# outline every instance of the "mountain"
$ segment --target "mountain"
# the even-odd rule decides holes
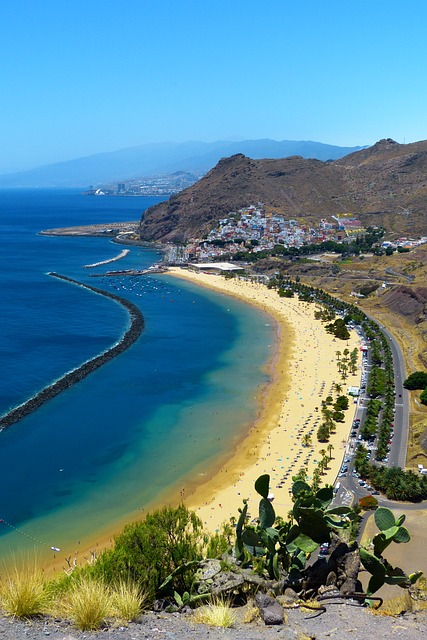
[[[145,212],[141,226],[141,238],[145,240],[180,241],[193,237],[202,237],[230,212],[263,201],[268,211],[275,211],[307,223],[318,221],[322,217],[348,212],[356,214],[365,226],[377,225],[385,227],[390,233],[412,235],[427,235],[427,140],[404,145],[385,139],[368,148],[362,149],[335,161],[324,161],[296,156],[278,159],[253,159],[241,154],[221,159],[215,167],[194,185]]]
[[[150,176],[173,173],[177,171],[205,172],[212,168],[222,157],[242,153],[255,158],[281,158],[292,155],[300,155],[307,158],[314,157],[322,160],[337,159],[362,147],[341,147],[308,141],[277,141],[267,139],[263,140],[248,140],[239,142],[221,141],[211,142],[159,143],[133,147],[107,153],[102,153],[44,166],[22,172],[0,175],[0,187],[81,187]]]

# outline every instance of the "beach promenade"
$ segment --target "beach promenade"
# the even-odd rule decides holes
[[[344,457],[355,408],[351,396],[349,408],[345,413],[345,422],[338,424],[328,443],[319,443],[315,434],[322,420],[321,403],[329,394],[336,398],[335,383],[341,384],[345,394],[349,386],[359,386],[360,371],[342,381],[338,368],[338,352],[359,347],[359,339],[354,331],[348,341],[338,340],[326,332],[322,323],[314,318],[315,305],[299,301],[295,298],[280,298],[276,290],[270,290],[264,285],[240,279],[226,279],[221,276],[199,273],[173,267],[168,273],[241,299],[262,309],[277,321],[278,339],[268,367],[271,383],[259,399],[260,408],[257,420],[243,441],[237,442],[227,461],[205,484],[197,487],[187,501],[190,507],[195,508],[208,528],[213,531],[232,516],[236,516],[244,498],[249,498],[249,510],[252,517],[257,517],[259,497],[254,488],[254,482],[260,474],[268,473],[271,477],[270,489],[273,494],[276,513],[285,517],[292,504],[290,493],[292,478],[303,466],[307,468],[309,482],[317,465],[326,452],[331,456],[328,468],[322,478],[322,485],[334,482]],[[312,444],[304,445],[308,434]]]

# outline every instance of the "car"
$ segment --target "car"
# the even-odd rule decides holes
[[[344,459],[344,463],[349,463],[351,459],[349,458],[351,457],[347,457]]]
[[[378,490],[374,490],[370,493],[372,493],[372,495],[380,495],[380,492]]]

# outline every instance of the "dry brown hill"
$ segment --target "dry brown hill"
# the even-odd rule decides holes
[[[217,221],[228,213],[248,205],[263,202],[268,210],[281,212],[287,217],[315,223],[320,217],[349,212],[357,215],[366,226],[375,225],[384,226],[391,235],[427,235],[427,141],[402,145],[386,138],[371,147],[349,155],[337,161],[327,162],[296,156],[282,159],[268,159],[254,160],[241,154],[222,159],[209,173],[194,185],[146,211],[141,224],[141,240],[181,241],[194,237],[200,238],[216,225]]]

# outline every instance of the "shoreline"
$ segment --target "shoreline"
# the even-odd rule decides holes
[[[284,515],[292,505],[290,494],[292,478],[303,466],[307,467],[309,480],[324,450],[331,444],[329,467],[322,477],[322,485],[334,483],[342,463],[354,415],[352,403],[345,413],[345,422],[337,424],[336,433],[331,435],[328,443],[317,442],[316,432],[321,420],[320,408],[322,400],[333,391],[334,383],[341,383],[335,352],[348,346],[350,350],[361,343],[353,331],[349,341],[339,341],[326,332],[322,324],[314,318],[314,305],[294,299],[280,298],[275,290],[270,290],[263,285],[236,279],[227,280],[221,276],[191,272],[172,267],[169,272],[172,276],[184,278],[227,295],[231,295],[260,308],[274,318],[278,325],[278,345],[268,366],[273,375],[270,383],[264,391],[257,420],[237,446],[235,452],[219,470],[203,484],[195,488],[186,501],[189,506],[195,509],[209,530],[217,530],[224,521],[237,516],[242,499],[248,499],[252,517],[257,517],[259,496],[253,488],[258,475],[269,473],[271,478],[270,487],[275,497],[274,504]],[[343,387],[358,385],[360,374],[359,370],[356,375],[347,378]],[[312,444],[306,447],[301,443],[305,434],[312,435]]]
[[[225,296],[233,296],[264,311],[277,323],[277,344],[267,365],[271,380],[258,394],[259,411],[254,423],[243,428],[233,444],[233,451],[223,455],[207,470],[200,465],[174,486],[164,490],[152,503],[145,505],[144,514],[166,504],[178,504],[183,497],[188,507],[196,510],[208,530],[215,531],[232,516],[237,516],[242,499],[249,498],[251,517],[257,517],[259,497],[254,490],[254,482],[260,474],[269,473],[271,477],[271,490],[275,495],[274,505],[278,514],[285,516],[292,503],[289,492],[293,477],[305,463],[308,467],[309,479],[322,456],[319,452],[327,448],[327,443],[317,443],[316,432],[319,421],[321,401],[329,394],[335,382],[340,382],[336,361],[336,350],[359,345],[359,339],[353,331],[349,341],[339,341],[326,332],[321,322],[314,318],[314,305],[297,300],[280,298],[277,293],[263,285],[237,279],[227,280],[220,276],[198,274],[174,267],[166,275],[187,279],[196,284],[210,288]],[[141,512],[131,512],[73,547],[77,550],[71,555],[77,559],[111,546],[115,536],[122,530],[124,525],[141,519]],[[353,404],[345,413],[345,422],[337,424],[337,432],[330,437],[333,450],[328,470],[322,478],[322,484],[333,484],[341,465],[354,415]],[[48,561],[48,572],[61,570],[64,564],[63,558]],[[345,387],[357,384],[360,378],[360,371],[345,381]],[[312,446],[303,447],[302,436],[312,432]],[[185,484],[185,496],[181,493]]]

